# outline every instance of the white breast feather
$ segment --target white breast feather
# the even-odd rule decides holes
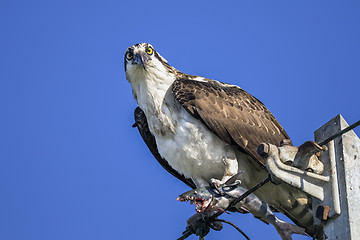
[[[226,156],[228,151],[224,143],[215,135],[205,128],[202,123],[194,118],[184,109],[177,114],[173,114],[170,119],[177,123],[174,134],[158,135],[156,136],[156,140],[159,152],[163,158],[167,159],[171,166],[186,177],[191,178],[196,181],[204,180],[204,181],[209,182],[211,178],[217,178],[221,179],[224,173],[224,164],[221,159]]]

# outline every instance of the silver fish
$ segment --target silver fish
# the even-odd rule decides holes
[[[195,204],[197,213],[201,213],[202,214],[208,212],[220,211],[224,212],[231,202],[243,195],[248,190],[236,184],[222,186],[218,189],[211,187],[203,187],[186,192],[180,195],[177,199],[179,201],[190,201],[191,204]],[[304,228],[283,221],[276,217],[270,207],[266,203],[261,200],[254,194],[251,194],[234,206],[240,212],[250,212],[255,217],[268,224],[272,224],[283,240],[292,240],[292,234],[296,234],[307,235]]]

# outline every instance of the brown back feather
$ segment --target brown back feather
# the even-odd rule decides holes
[[[173,84],[172,90],[176,100],[194,117],[201,120],[207,127],[226,143],[238,145],[242,151],[248,154],[265,166],[265,162],[257,153],[258,146],[263,142],[271,143],[278,146],[283,139],[289,139],[289,137],[280,124],[263,103],[242,89],[236,86],[223,84],[215,81],[202,82],[185,78],[177,79]]]

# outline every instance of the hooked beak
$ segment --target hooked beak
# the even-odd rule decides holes
[[[145,64],[147,61],[147,57],[142,53],[137,53],[134,58],[133,62],[131,63],[136,64],[141,64],[145,70]]]

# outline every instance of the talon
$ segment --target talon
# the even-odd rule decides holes
[[[224,185],[227,187],[233,187],[238,186],[242,183],[241,182],[240,180],[235,180],[235,182],[228,184],[225,183]]]
[[[225,191],[227,191],[223,189],[227,188],[226,189],[233,187],[239,186],[241,184],[241,180],[236,180],[230,183],[225,182],[224,184],[222,181],[212,178],[211,181],[211,186],[216,190],[218,194],[222,196],[225,195]]]
[[[211,181],[211,186],[215,188],[214,189],[219,193],[219,195],[223,196],[225,194],[223,190],[223,185],[224,185],[220,180],[212,178]]]

